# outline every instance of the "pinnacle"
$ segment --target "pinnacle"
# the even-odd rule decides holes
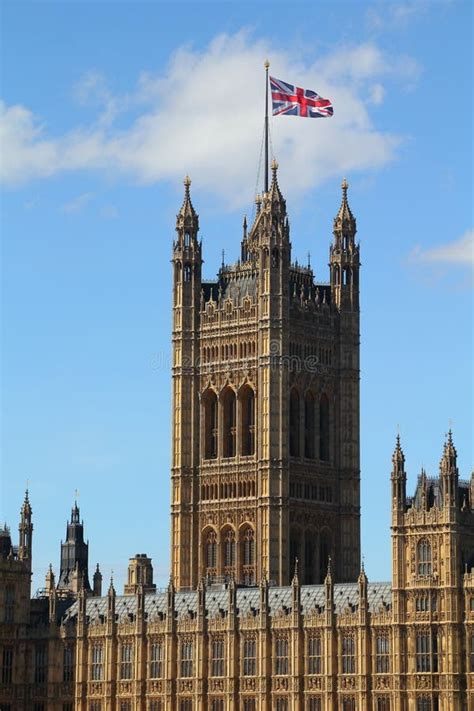
[[[190,193],[191,179],[187,174],[183,181],[185,189],[183,204],[182,205],[179,212],[179,216],[185,217],[186,216],[190,216],[197,219],[197,215],[192,204]]]
[[[344,178],[341,184],[342,194],[342,198],[341,205],[334,221],[336,227],[342,227],[343,225],[352,227],[355,232],[356,221],[351,211],[348,201],[347,193],[348,191],[349,185],[346,179]]]
[[[405,459],[403,451],[401,445],[400,434],[398,433],[397,432],[395,449],[392,457],[392,461],[394,464],[399,462],[404,463]]]

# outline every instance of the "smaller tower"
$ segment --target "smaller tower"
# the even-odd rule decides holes
[[[129,560],[128,573],[128,582],[124,586],[124,594],[129,595],[136,594],[140,585],[145,593],[152,593],[156,591],[156,586],[153,582],[153,569],[151,559],[145,554],[135,554],[137,555]]]
[[[29,561],[29,566],[31,570],[32,552],[32,536],[33,532],[32,515],[32,511],[29,499],[29,492],[26,488],[24,501],[20,513],[19,536],[19,541],[18,558],[21,560]]]
[[[97,563],[96,569],[93,576],[93,595],[96,597],[100,597],[102,593],[102,575],[100,571],[99,564]]]
[[[351,211],[347,198],[348,184],[345,178],[342,183],[342,202],[334,221],[333,232],[334,240],[330,250],[330,266],[331,292],[334,296],[334,302],[339,309],[345,309],[349,311],[359,311],[359,269],[360,265],[359,252],[359,245],[355,243],[356,227],[356,220]]]
[[[443,494],[444,503],[445,507],[450,508],[456,507],[458,503],[458,491],[459,475],[457,465],[457,453],[453,443],[452,435],[452,431],[449,429],[447,440],[444,446],[442,458],[440,464],[440,481]]]
[[[57,589],[60,596],[77,595],[82,585],[89,594],[91,590],[88,575],[88,544],[84,540],[84,528],[83,521],[80,520],[80,512],[76,500],[72,509],[70,522],[67,523],[66,540],[61,543],[61,560],[60,571]]]
[[[47,572],[45,578],[45,590],[48,595],[55,590],[55,576],[52,568],[52,564],[50,564]]]
[[[172,444],[172,522],[171,526],[172,574],[175,585],[188,587],[196,583],[196,567],[198,552],[196,548],[196,521],[192,513],[195,509],[196,484],[194,478],[199,461],[199,437],[193,436],[195,423],[199,421],[199,389],[196,365],[199,359],[199,326],[202,280],[202,249],[198,238],[199,218],[191,202],[190,190],[191,180],[187,175],[184,181],[185,191],[184,200],[177,216],[176,227],[177,236],[173,243],[172,263],[173,267],[173,411],[180,414],[175,422]]]
[[[392,471],[391,475],[392,491],[392,518],[397,516],[398,513],[404,514],[406,506],[406,484],[405,457],[400,442],[400,436],[397,434],[395,449],[392,458]]]

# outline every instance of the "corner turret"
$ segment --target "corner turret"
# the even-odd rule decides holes
[[[18,558],[21,560],[28,560],[31,570],[32,550],[32,536],[33,532],[32,515],[32,511],[29,499],[29,492],[26,488],[24,500],[20,513],[19,536],[19,541]]]
[[[345,178],[342,183],[342,203],[334,220],[333,231],[333,243],[330,248],[330,268],[331,290],[333,297],[333,301],[338,308],[350,311],[359,311],[359,270],[360,266],[359,245],[355,243],[356,227],[356,220],[352,213],[347,199],[348,184]]]

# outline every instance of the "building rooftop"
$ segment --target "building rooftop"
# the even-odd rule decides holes
[[[336,613],[357,610],[359,599],[359,583],[334,584],[334,604]],[[375,613],[391,609],[391,582],[376,582],[367,584],[369,611]],[[300,587],[302,612],[305,616],[314,611],[322,612],[325,608],[326,594],[324,585],[306,585]],[[252,614],[257,615],[260,611],[260,590],[257,586],[236,589],[236,598],[237,614],[242,617]],[[205,601],[208,618],[223,617],[227,614],[229,593],[225,586],[217,590],[211,586],[206,589]],[[292,603],[292,586],[268,588],[268,595],[270,616],[291,613]],[[178,619],[193,618],[198,612],[198,591],[175,592],[175,611]],[[167,590],[163,590],[145,595],[145,613],[148,620],[162,619],[166,616],[167,606]],[[122,595],[115,598],[115,611],[118,621],[132,620],[136,614],[136,595]],[[108,600],[106,596],[101,598],[94,597],[86,598],[86,614],[90,620],[98,619],[107,615]],[[79,612],[77,600],[67,611],[63,618],[63,622],[73,621]]]

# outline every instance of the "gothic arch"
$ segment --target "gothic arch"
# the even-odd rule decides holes
[[[255,582],[255,532],[253,527],[250,523],[245,523],[240,526],[239,531],[240,564],[241,572],[240,576],[243,583],[249,585],[253,585]]]
[[[222,527],[220,536],[221,546],[221,558],[222,556],[221,564],[224,575],[230,575],[234,572],[236,560],[236,536],[234,528],[229,524]]]
[[[216,574],[218,555],[218,538],[217,533],[214,527],[209,526],[202,530],[202,544],[203,568],[206,575],[214,576]]]
[[[240,427],[241,437],[240,447],[242,456],[249,456],[255,454],[255,428],[256,406],[256,401],[254,389],[247,383],[240,388],[239,393]]]
[[[205,459],[215,459],[218,455],[218,400],[216,392],[209,386],[203,393],[201,397],[202,414],[204,423],[204,439],[203,446]]]
[[[224,458],[235,457],[236,453],[236,394],[234,389],[228,384],[223,390],[221,394],[222,418],[222,450]]]

